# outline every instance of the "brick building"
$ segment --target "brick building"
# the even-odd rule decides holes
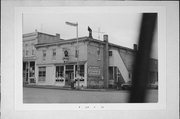
[[[37,85],[54,85],[64,87],[69,87],[73,81],[77,81],[75,83],[76,88],[78,86],[88,88],[105,88],[116,87],[117,83],[122,82],[120,83],[131,81],[132,75],[132,66],[135,54],[137,50],[137,46],[135,45],[134,49],[132,49],[113,44],[108,42],[108,36],[104,34],[104,39],[103,41],[95,39],[91,37],[80,37],[78,41],[78,51],[77,48],[77,39],[59,40],[54,42],[49,40],[46,40],[51,42],[43,42],[43,37],[41,42],[36,42],[35,46],[36,52],[35,59],[32,61],[35,61],[34,70],[34,79],[33,83]],[[151,83],[158,82],[158,65],[156,59],[150,59],[151,66],[149,74],[149,78]],[[76,73],[79,65],[79,75]],[[27,66],[24,63],[23,66]],[[30,66],[31,68],[31,63]]]

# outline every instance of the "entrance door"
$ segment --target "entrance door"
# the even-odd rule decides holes
[[[28,83],[28,74],[29,76],[28,71],[28,62],[23,62],[23,83]]]
[[[74,75],[73,71],[66,71],[66,76],[65,83],[66,87],[67,85],[71,85],[71,81],[74,79]]]

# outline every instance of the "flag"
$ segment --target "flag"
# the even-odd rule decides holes
[[[88,25],[88,31],[91,32],[92,32],[92,30]]]
[[[77,23],[67,22],[65,23],[68,25],[75,26],[79,26],[78,25]]]

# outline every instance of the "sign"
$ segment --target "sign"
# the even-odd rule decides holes
[[[91,66],[89,67],[88,68],[88,75],[91,76],[100,76],[100,68],[96,66]]]

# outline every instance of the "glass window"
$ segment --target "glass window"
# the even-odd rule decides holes
[[[30,67],[29,71],[30,73],[30,77],[34,77],[35,75],[35,62],[30,62]]]
[[[79,51],[77,50],[75,50],[75,57],[78,58],[79,56]]]
[[[56,66],[56,78],[59,77],[63,77],[64,75],[64,66]]]
[[[56,49],[53,49],[53,56],[56,56]]]
[[[80,72],[80,76],[84,77],[84,65],[79,65],[80,70],[79,74]],[[75,70],[77,73],[77,66],[76,64]],[[75,75],[76,77],[76,74]]]
[[[39,81],[45,81],[46,73],[46,67],[39,67]]]
[[[26,50],[26,56],[28,56],[28,50]]]
[[[43,60],[45,60],[46,54],[46,50],[43,50]]]
[[[114,75],[113,71],[113,67],[109,67],[109,80],[113,80],[113,73]]]
[[[100,48],[97,48],[97,54],[100,55]]]
[[[72,65],[66,65],[66,70],[75,70],[73,68],[75,67]]]
[[[34,55],[34,49],[32,49],[32,55]]]
[[[112,51],[109,51],[109,56],[112,56]]]

